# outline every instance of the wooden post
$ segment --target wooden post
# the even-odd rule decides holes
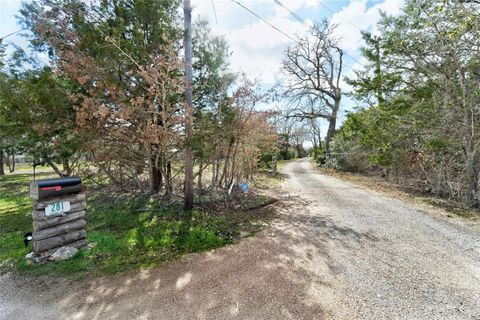
[[[73,247],[78,249],[86,245],[86,233],[85,229],[86,223],[86,198],[84,193],[79,193],[54,197],[47,200],[33,200],[33,210],[32,214],[33,220],[32,245],[33,249],[33,255],[32,260],[35,262],[41,262],[47,260],[55,251],[64,246]],[[51,204],[60,202],[69,202],[70,210],[56,215],[48,215],[46,208]]]
[[[190,0],[184,0],[184,16],[185,36],[184,40],[185,50],[185,95],[186,99],[185,110],[185,137],[186,141],[185,154],[185,165],[184,198],[184,210],[190,210],[193,208],[193,162],[192,139],[193,132],[192,123],[193,112],[192,83],[193,74],[192,67],[192,41],[191,18],[191,7]]]

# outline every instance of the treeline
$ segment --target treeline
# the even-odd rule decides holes
[[[396,182],[409,185],[429,193],[476,207],[480,205],[480,60],[480,4],[476,1],[456,1],[412,0],[407,2],[401,15],[397,17],[384,17],[377,26],[378,32],[374,34],[364,33],[366,45],[362,53],[369,63],[348,81],[354,88],[354,94],[359,106],[357,110],[349,114],[346,121],[336,134],[332,144],[332,153],[328,163],[340,169],[366,173],[378,173]]]
[[[36,163],[49,165],[61,176],[68,176],[74,172],[102,183],[106,181],[120,190],[135,190],[166,195],[183,190],[185,161],[185,149],[188,143],[185,137],[185,78],[183,24],[178,1],[137,1],[131,0],[109,1],[39,0],[24,4],[19,16],[24,28],[30,29],[31,54],[18,49],[8,58],[3,45],[0,79],[0,154],[23,154],[33,157]],[[193,140],[190,146],[193,150],[195,169],[194,176],[198,190],[226,190],[235,182],[252,178],[262,152],[270,152],[277,147],[277,135],[268,120],[269,113],[256,111],[256,106],[268,97],[259,84],[242,75],[234,74],[228,70],[228,46],[224,38],[213,36],[206,22],[198,22],[193,25]]]

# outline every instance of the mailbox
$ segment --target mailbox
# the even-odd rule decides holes
[[[71,194],[80,193],[82,190],[82,183],[80,177],[76,176],[71,177],[61,178],[52,179],[36,180],[30,183],[30,197],[35,200],[42,200],[54,197]]]

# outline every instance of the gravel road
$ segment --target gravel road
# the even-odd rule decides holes
[[[281,196],[282,200],[277,206],[279,215],[265,230],[255,237],[242,240],[240,243],[203,254],[194,254],[156,269],[138,271],[98,279],[79,281],[46,278],[25,280],[11,273],[0,276],[0,319],[278,319],[480,319],[480,231],[463,223],[448,221],[444,218],[420,210],[409,204],[316,172],[307,159],[289,162],[283,170],[288,175]]]

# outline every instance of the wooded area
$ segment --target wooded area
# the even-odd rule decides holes
[[[480,0],[15,0],[2,3],[0,30],[0,318],[20,319],[480,319]]]
[[[310,152],[323,165],[341,170],[378,174],[425,192],[473,206],[480,205],[479,122],[479,4],[475,1],[407,1],[402,13],[395,17],[384,15],[374,32],[363,32],[365,65],[355,67],[355,76],[345,78],[344,51],[335,35],[336,26],[325,20],[312,24],[306,33],[298,35],[286,50],[280,70],[283,82],[273,88],[266,88],[264,84],[243,74],[234,74],[229,68],[229,49],[226,37],[213,36],[207,21],[194,21],[191,34],[192,59],[191,100],[189,96],[188,64],[184,59],[189,55],[187,19],[189,11],[178,1],[103,1],[39,0],[25,3],[19,19],[29,32],[32,53],[18,49],[8,57],[2,44],[2,71],[0,75],[0,154],[0,175],[7,164],[10,171],[15,170],[15,155],[29,156],[35,164],[49,165],[60,176],[79,174],[100,184],[107,184],[122,192],[137,192],[168,197],[185,194],[186,207],[191,208],[190,193],[195,179],[195,194],[218,192],[225,194],[241,181],[252,180],[258,168],[270,168],[272,160],[306,156]],[[346,96],[356,99],[357,109],[349,112],[340,129],[336,130]],[[40,62],[37,54],[48,54],[49,63]],[[322,133],[322,121],[328,124]],[[349,92],[343,79],[353,90]],[[188,129],[191,121],[192,136]]]
[[[378,25],[378,34],[364,33],[365,47],[362,53],[369,63],[348,81],[354,88],[353,96],[358,100],[358,109],[349,114],[345,122],[334,138],[332,152],[339,154],[329,165],[339,169],[367,173],[378,173],[395,182],[411,186],[421,191],[476,207],[480,205],[480,140],[478,132],[480,124],[479,118],[480,106],[480,5],[475,1],[441,1],[424,0],[420,1],[408,1],[401,15],[396,17],[384,16]]]
[[[277,138],[273,125],[269,122],[270,112],[256,110],[256,106],[268,98],[266,90],[257,82],[241,74],[234,74],[228,70],[228,46],[225,38],[212,36],[208,24],[202,20],[193,24],[191,97],[187,96],[193,103],[193,135],[188,133],[188,109],[185,99],[185,74],[184,51],[190,42],[183,38],[183,17],[179,16],[180,3],[176,1],[105,1],[86,3],[79,1],[58,1],[42,0],[24,4],[21,14],[21,22],[34,35],[29,39],[35,51],[29,55],[19,48],[11,57],[4,57],[1,78],[1,153],[7,155],[22,154],[30,156],[35,164],[48,164],[59,176],[68,176],[74,172],[99,183],[108,182],[120,191],[136,191],[169,197],[174,193],[191,193],[191,181],[196,178],[196,192],[225,192],[244,180],[253,179],[261,154],[274,152],[277,146]],[[36,61],[35,53],[48,53],[51,62],[46,65]],[[186,208],[191,209],[191,199],[186,202]],[[188,161],[190,151],[195,162]]]

